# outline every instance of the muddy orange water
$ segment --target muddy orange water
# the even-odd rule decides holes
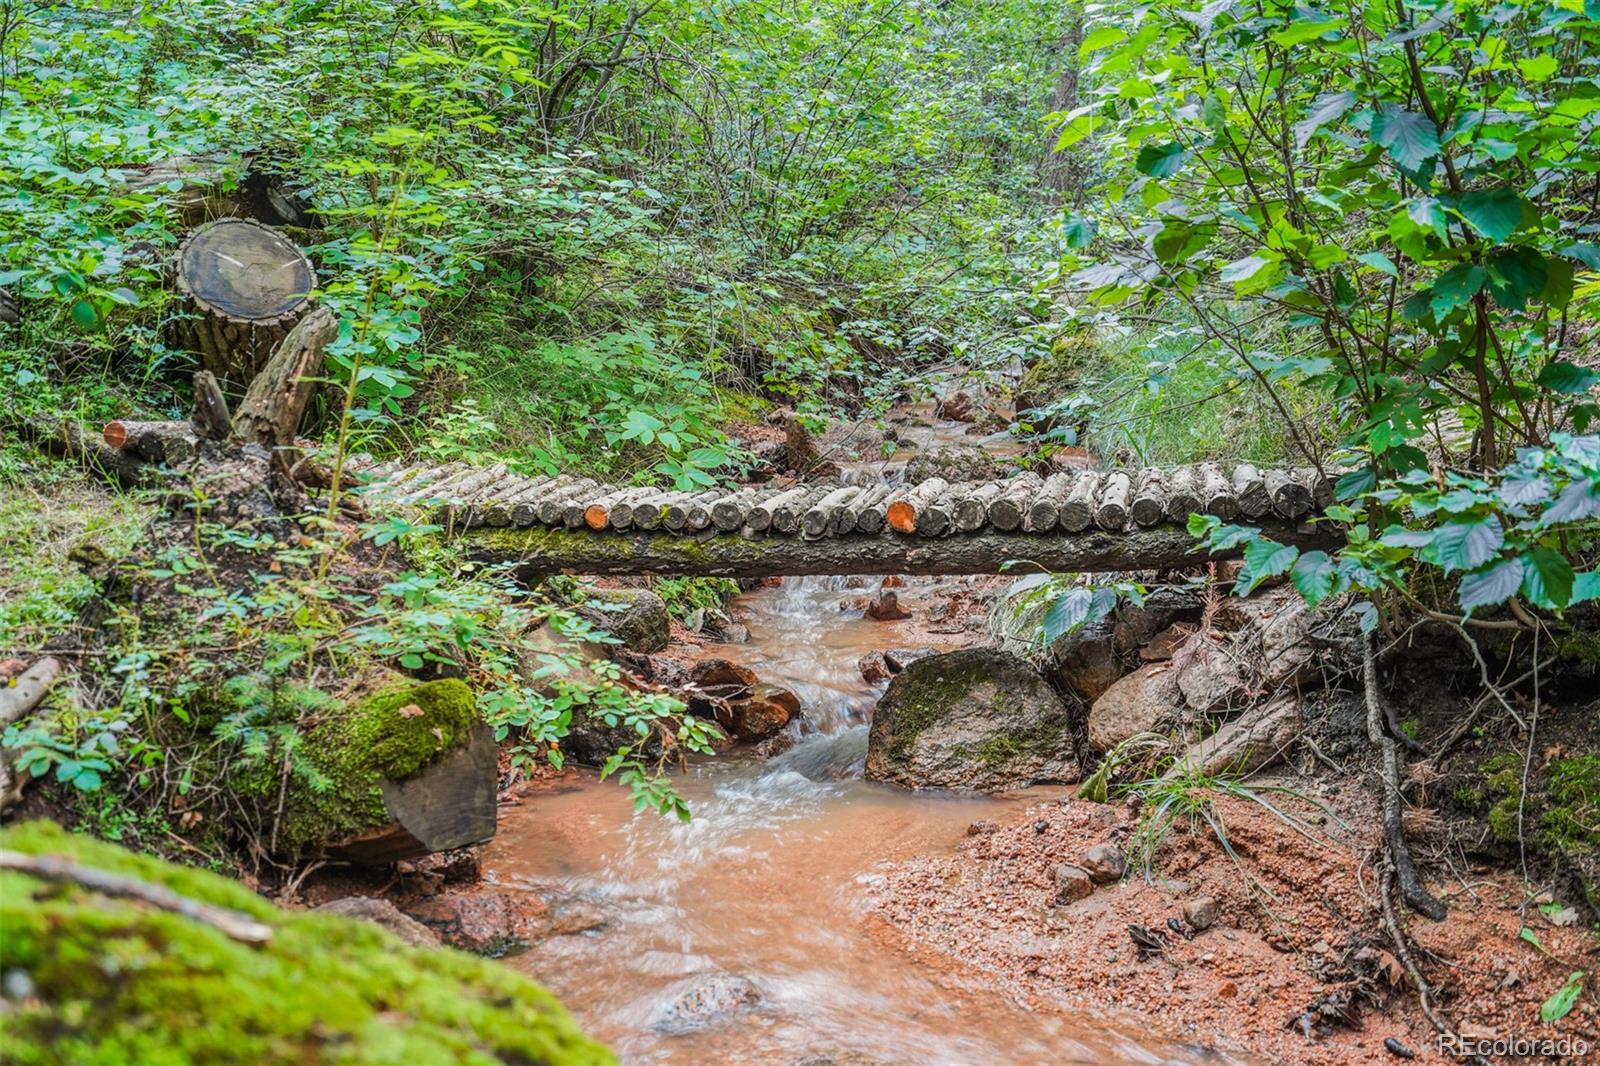
[[[871,623],[838,608],[841,600],[862,594],[839,579],[812,578],[748,594],[734,606],[753,634],[751,644],[715,649],[752,664],[765,678],[794,687],[805,701],[810,732],[785,754],[764,762],[736,755],[704,761],[677,783],[694,811],[688,825],[633,811],[623,788],[589,774],[569,775],[553,790],[507,811],[485,861],[490,878],[574,901],[605,923],[589,932],[557,936],[508,961],[558,994],[586,1029],[632,1063],[930,1063],[1180,1063],[1214,1061],[1203,1052],[1154,1043],[1095,1017],[1029,1012],[948,965],[918,962],[879,939],[869,913],[883,861],[951,849],[975,819],[1006,817],[1049,791],[1037,790],[1000,799],[905,791],[860,780],[867,717],[878,692],[861,679],[855,660],[868,649],[938,645],[959,638],[927,632],[922,609],[907,623]],[[658,1025],[669,1005],[706,972],[738,975],[752,983],[760,998],[753,1006],[690,1032],[667,1033]],[[924,608],[935,584],[930,580],[901,590],[903,602]]]

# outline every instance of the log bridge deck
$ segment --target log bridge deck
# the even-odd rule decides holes
[[[997,573],[1007,561],[1026,561],[1054,571],[1124,571],[1193,565],[1217,557],[1200,551],[1185,527],[1189,514],[1199,512],[1259,526],[1284,543],[1308,546],[1332,542],[1337,532],[1311,520],[1334,500],[1331,485],[1315,471],[1203,465],[1164,469],[1063,472],[1044,478],[1029,471],[1001,481],[951,483],[938,478],[903,486],[819,484],[690,492],[609,485],[576,476],[526,477],[493,467],[448,464],[429,468],[384,465],[361,471],[365,496],[375,508],[412,507],[434,510],[448,534],[463,537],[483,560],[515,563],[521,576],[566,573],[601,575],[656,574],[746,577],[891,573],[940,574]]]

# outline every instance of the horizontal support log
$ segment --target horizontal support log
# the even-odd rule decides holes
[[[1095,530],[1076,535],[983,533],[934,539],[885,533],[810,540],[789,537],[724,534],[690,537],[667,533],[569,531],[536,527],[470,530],[464,537],[477,557],[486,561],[519,563],[518,573],[525,578],[561,573],[592,575],[644,574],[747,577],[868,574],[994,574],[1009,560],[1028,560],[1054,571],[1110,572],[1187,566],[1237,555],[1236,551],[1207,555],[1184,529],[1170,527],[1114,532]],[[1306,547],[1335,545],[1339,538],[1337,532],[1321,527],[1268,524],[1264,530],[1281,543]]]

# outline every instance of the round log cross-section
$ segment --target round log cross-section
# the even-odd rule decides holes
[[[187,321],[190,342],[201,358],[203,366],[236,395],[248,384],[311,303],[310,294],[316,283],[312,262],[301,249],[273,229],[249,219],[223,219],[201,226],[185,241],[179,253],[177,284],[187,297],[194,317]]]

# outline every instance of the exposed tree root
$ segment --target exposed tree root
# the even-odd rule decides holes
[[[1363,685],[1367,711],[1366,725],[1369,741],[1380,750],[1383,758],[1383,815],[1386,849],[1404,900],[1411,909],[1435,921],[1443,921],[1447,912],[1443,903],[1431,896],[1422,886],[1405,840],[1403,826],[1403,795],[1401,789],[1401,760],[1397,743],[1385,730],[1386,715],[1381,697],[1373,640],[1369,637],[1363,646]]]

